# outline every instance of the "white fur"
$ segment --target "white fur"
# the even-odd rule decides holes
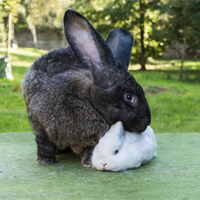
[[[156,149],[157,145],[153,129],[149,125],[146,130],[140,134],[136,133],[131,133],[124,130],[122,122],[117,122],[116,124],[112,125],[108,132],[101,138],[96,146],[93,151],[92,160],[92,166],[98,170],[121,171],[133,168],[137,168],[151,159],[156,156]],[[115,154],[115,152],[117,149],[119,153]]]

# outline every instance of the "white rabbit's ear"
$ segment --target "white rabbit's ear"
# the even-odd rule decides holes
[[[124,132],[123,123],[120,121],[117,122],[113,125],[111,127],[109,131],[114,135],[116,135],[120,137],[122,137]]]
[[[115,61],[112,53],[110,49],[106,43],[96,30],[91,25],[86,18],[85,18],[80,14],[72,10],[68,10],[65,12],[64,19],[64,26],[66,38],[76,58],[82,63],[86,66],[93,68],[97,68],[94,70],[100,72],[103,67],[109,67],[115,65]]]
[[[106,42],[112,51],[114,55],[115,61],[121,63],[125,70],[127,70],[129,65],[131,53],[132,47],[134,42],[134,38],[133,37],[127,30],[122,28],[118,28],[110,32],[106,41]]]

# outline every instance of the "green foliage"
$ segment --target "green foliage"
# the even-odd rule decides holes
[[[0,4],[0,41],[1,43],[5,43],[7,37],[6,28],[6,23],[7,13],[4,8],[4,5],[2,4]]]
[[[21,0],[3,0],[2,6],[3,4],[3,10],[7,12],[7,14],[10,13],[12,13],[13,17],[13,22],[17,22],[18,18],[17,17],[18,13],[17,11],[18,7],[21,2]]]
[[[179,1],[181,0],[169,0],[160,5],[159,8],[161,12],[157,25],[159,27],[155,32],[155,38],[158,38],[163,37],[168,44],[173,45],[177,42],[183,44],[184,37],[186,37],[187,48],[186,51],[189,55],[195,56],[196,53],[200,46],[200,15],[198,11],[200,10],[200,1],[198,0],[191,1],[185,0]],[[176,49],[179,53],[180,51],[180,46],[179,45]],[[185,31],[184,28],[184,23],[185,25]]]
[[[162,56],[165,49],[169,45],[176,49],[179,54],[181,53],[181,49],[180,45],[175,45],[183,42],[183,37],[185,34],[183,30],[184,22],[185,21],[187,28],[186,34],[187,40],[187,54],[192,56],[197,57],[197,51],[200,45],[200,16],[199,12],[200,6],[200,0],[194,0],[192,2],[188,0],[154,0],[125,0],[121,1],[115,0],[71,0],[67,1],[53,0],[45,1],[47,0],[21,0],[20,6],[16,6],[20,1],[18,0],[3,0],[3,4],[0,8],[2,19],[6,8],[10,10],[12,6],[18,14],[19,23],[15,24],[15,31],[19,32],[30,27],[36,26],[36,30],[44,31],[51,30],[55,31],[59,34],[63,34],[63,27],[62,20],[65,10],[71,8],[81,13],[89,20],[105,39],[111,30],[117,28],[122,27],[130,31],[133,35],[135,39],[135,44],[132,53],[133,54],[132,63],[140,63],[144,70],[145,65],[150,57],[159,58]],[[1,31],[0,39],[5,41],[5,35]],[[1,24],[0,28],[4,33],[5,29]],[[0,19],[0,21],[5,21]]]
[[[54,29],[58,28],[58,29],[62,28],[63,24],[62,23],[63,16],[67,6],[70,3],[63,2],[65,1],[55,0],[49,0],[48,2],[45,0],[34,0],[28,1],[30,0],[24,0],[23,5],[25,6],[26,10],[26,19],[29,25],[34,25],[41,28],[43,27],[43,29],[46,27]]]
[[[22,4],[21,4],[19,9],[18,10],[18,23],[15,23],[15,24],[14,28],[16,33],[22,32],[28,30],[28,25],[26,19],[27,12],[26,11],[26,7]]]
[[[199,100],[200,98],[200,73],[198,72],[200,69],[200,61],[193,62],[190,60],[186,60],[186,67],[187,69],[183,75],[185,81],[181,82],[177,80],[177,70],[180,64],[180,60],[150,60],[155,64],[147,64],[147,69],[153,69],[153,71],[137,71],[131,69],[137,69],[137,65],[131,66],[129,67],[131,73],[144,89],[152,114],[152,126],[156,133],[171,132],[171,133],[188,132],[199,132],[200,108]],[[27,118],[27,114],[21,88],[21,82],[29,66],[31,66],[35,59],[46,53],[46,51],[40,50],[19,48],[20,49],[11,49],[11,62],[14,79],[13,81],[5,79],[0,79],[0,111],[1,115],[0,120],[0,132],[8,132],[31,131],[31,129]],[[194,69],[199,70],[194,73],[190,72],[191,68],[193,71]],[[0,54],[4,54],[4,50],[0,48]]]
[[[12,22],[16,23],[18,20],[18,11],[19,11],[21,6],[20,5],[21,0],[2,0],[0,3],[0,43],[4,45],[5,45],[7,38],[7,32],[8,26],[7,28],[8,14],[11,13],[12,15]]]
[[[0,23],[0,42],[5,42],[6,40],[6,36],[5,27],[3,23]]]
[[[140,64],[144,70],[149,57],[157,58],[161,58],[165,49],[169,45],[176,49],[179,54],[181,53],[181,49],[180,45],[175,45],[183,42],[183,37],[185,34],[183,30],[184,20],[187,27],[186,35],[188,45],[186,51],[188,55],[197,56],[196,52],[199,48],[200,44],[199,40],[200,36],[200,16],[198,11],[200,8],[200,4],[199,0],[194,0],[192,4],[189,0],[154,0],[125,0],[121,1],[115,0],[71,0],[67,1],[53,0],[45,1],[47,0],[21,0],[21,6],[17,8],[19,24],[18,22],[15,26],[15,31],[19,32],[30,27],[31,31],[34,25],[37,30],[44,31],[51,30],[55,31],[59,34],[64,34],[62,20],[65,10],[71,8],[79,12],[85,16],[100,33],[105,40],[110,30],[117,28],[122,27],[130,31],[133,35],[135,39],[135,43],[132,52],[132,63],[140,63]],[[7,1],[3,0],[4,3],[11,5],[11,2],[19,2],[19,0],[11,0]],[[0,34],[0,39],[3,38]]]

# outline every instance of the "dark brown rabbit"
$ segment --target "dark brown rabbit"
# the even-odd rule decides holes
[[[110,126],[118,121],[122,121],[127,131],[140,133],[143,132],[150,123],[151,117],[149,107],[142,88],[127,71],[128,68],[133,41],[132,35],[124,29],[116,29],[110,32],[106,42],[102,38],[99,34],[83,16],[72,10],[67,10],[64,17],[64,26],[66,38],[69,44],[69,47],[52,51],[35,61],[27,73],[22,85],[30,123],[36,136],[38,161],[43,164],[51,164],[55,162],[55,154],[70,148],[76,153],[81,155],[82,164],[91,166],[90,156],[93,149],[100,139],[108,130]]]

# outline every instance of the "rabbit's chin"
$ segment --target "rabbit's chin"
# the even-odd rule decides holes
[[[150,119],[148,118],[146,118],[142,120],[137,124],[138,125],[134,127],[128,126],[127,127],[125,123],[124,125],[124,129],[129,132],[139,133],[137,134],[144,132],[146,129],[149,124],[150,126]]]

